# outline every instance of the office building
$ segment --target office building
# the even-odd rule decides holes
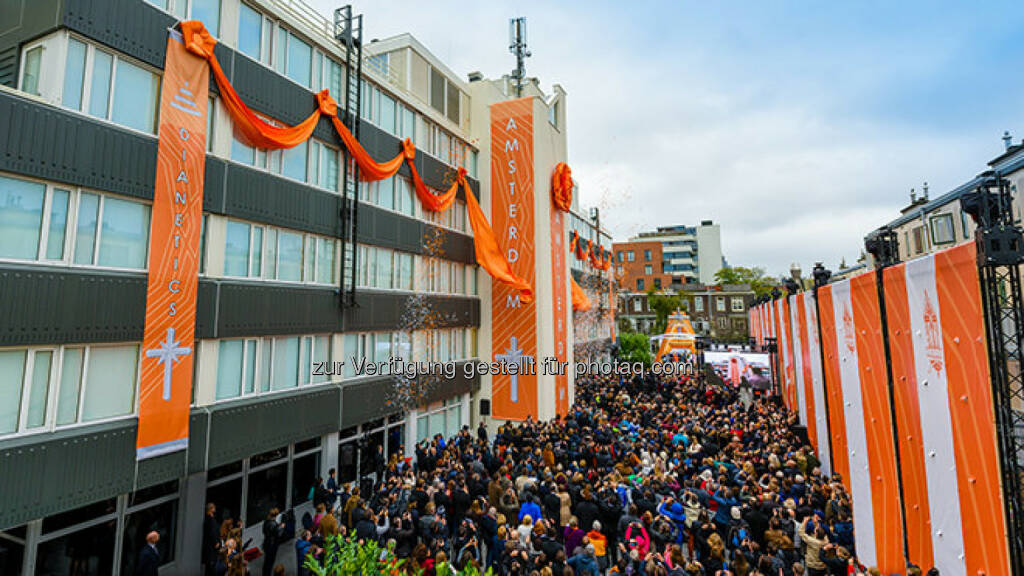
[[[671,278],[671,284],[678,288],[687,283],[714,284],[715,274],[725,265],[722,251],[720,225],[705,219],[698,226],[669,226],[659,227],[654,231],[639,233],[627,242],[615,243],[615,261],[620,282],[623,286],[642,291],[650,289],[658,282],[666,287],[666,276]],[[651,243],[661,244],[660,258],[654,256],[659,252]]]

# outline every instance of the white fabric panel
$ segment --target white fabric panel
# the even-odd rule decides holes
[[[837,345],[849,458],[851,494],[858,560],[869,567],[876,564],[876,550],[871,479],[870,473],[856,341],[856,329],[852,319],[853,311],[850,280],[833,284],[833,299],[836,327]]]
[[[966,570],[961,516],[953,439],[941,325],[941,315],[937,299],[934,255],[909,261],[906,265],[906,279],[918,396],[921,416],[922,440],[929,498],[931,529],[935,564],[942,574],[965,575]]]
[[[788,342],[786,337],[785,322],[785,316],[783,312],[783,308],[782,299],[775,300],[777,308],[777,312],[779,320],[778,343],[778,353],[780,360],[780,372],[779,376],[780,382],[784,381],[789,371],[789,367],[792,361],[790,357]],[[784,388],[782,393],[785,394]]]
[[[815,410],[816,433],[818,448],[818,455],[821,462],[821,469],[824,474],[831,475],[831,462],[826,404],[825,399],[822,360],[818,330],[817,312],[814,293],[806,293],[804,299],[807,323],[809,352],[812,377],[813,399]]]
[[[800,336],[799,305],[797,295],[789,296],[789,304],[791,324],[792,340],[792,345],[797,393],[800,423],[806,426],[808,424],[807,405],[807,400],[805,397],[805,389],[802,352],[802,344]]]

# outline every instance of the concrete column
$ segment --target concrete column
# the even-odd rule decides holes
[[[417,420],[420,412],[416,409],[412,409],[407,413],[406,418],[405,445],[405,457],[414,457],[415,453],[415,445],[417,441]]]
[[[181,504],[179,509],[177,549],[176,554],[176,573],[183,575],[198,574],[202,571],[201,560],[202,536],[206,502],[206,475],[204,471],[187,477],[183,480],[184,485],[181,494]]]
[[[324,481],[329,477],[329,469],[337,467],[339,455],[339,433],[335,431],[322,436],[321,445],[321,470],[320,474]]]

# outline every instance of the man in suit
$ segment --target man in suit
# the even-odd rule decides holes
[[[160,537],[159,532],[153,531],[146,536],[146,545],[139,551],[135,569],[135,576],[158,576],[158,571],[161,561],[161,557],[156,545],[159,541]]]
[[[215,516],[216,508],[213,502],[207,504],[203,527],[202,558],[205,576],[215,576],[220,544],[220,529]]]

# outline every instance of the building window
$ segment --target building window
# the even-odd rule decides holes
[[[955,242],[955,233],[952,214],[942,214],[940,215],[932,216],[930,220],[931,236],[932,243],[937,245]]]
[[[623,262],[623,253],[622,251],[618,251],[616,255],[618,263],[619,262]]]
[[[115,346],[78,346],[0,350],[0,421],[0,435],[108,419],[133,414],[138,373],[139,345],[119,345]]]
[[[914,253],[915,255],[923,253],[926,249],[925,230],[923,226],[918,226],[912,229]]]
[[[548,113],[548,120],[551,125],[558,128],[558,121],[557,123],[558,115],[559,101],[555,100],[549,108]]]
[[[731,297],[731,312],[742,312],[744,308],[744,302],[742,297]]]
[[[646,275],[650,275],[654,272],[651,265],[645,265],[644,268],[644,274]]]
[[[960,213],[962,230],[963,239],[969,239],[969,215],[964,211],[962,209]]]
[[[134,201],[54,186],[32,181],[0,176],[0,259],[32,260],[46,262],[142,270],[146,268],[150,222],[150,206]]]
[[[311,88],[312,52],[312,46],[285,28],[279,25],[277,28],[276,41],[274,52],[274,67],[277,71],[299,84],[307,88]]]
[[[413,290],[413,254],[395,251],[389,249],[362,245],[359,248],[358,259],[357,285],[364,287],[406,290]]]
[[[717,297],[716,300],[716,311],[721,312],[726,312],[726,299],[723,297]]]
[[[653,280],[654,288],[657,289],[661,289],[662,287],[662,282],[660,278],[656,278]]]
[[[123,58],[72,37],[68,38],[61,97],[61,104],[66,107],[140,131],[152,134],[156,132],[157,108],[160,84],[160,77],[155,73]],[[34,82],[37,91],[41,80],[38,76],[34,81],[30,78],[24,78],[23,83]],[[44,45],[52,45],[49,40]],[[44,66],[41,71],[47,72]]]
[[[624,270],[623,266],[619,265],[616,270],[618,275],[622,275],[624,274]]]
[[[214,36],[219,36],[219,28],[221,0],[146,0],[153,4],[183,20],[198,20],[202,21],[207,30]]]
[[[321,284],[333,284],[335,280],[336,239],[308,234],[302,234],[238,221],[228,220],[226,228],[224,271],[225,276]]]
[[[634,262],[635,260],[635,255],[633,251],[627,251],[626,256],[627,262]]]
[[[704,300],[700,297],[696,297],[694,300],[694,308],[696,312],[704,312]]]
[[[641,298],[637,298],[633,300],[633,306],[634,312],[641,312],[643,307],[643,304]]]
[[[310,183],[333,192],[339,191],[339,151],[317,140],[312,140],[312,145],[310,149]]]
[[[728,329],[729,323],[729,319],[724,317],[719,317],[717,321],[718,328],[723,330]]]
[[[644,260],[648,262],[651,261],[651,250],[645,248],[644,253]]]
[[[643,291],[644,289],[644,279],[640,278],[636,280],[637,291]]]
[[[40,70],[44,46],[38,45],[29,49],[25,53],[22,74],[21,90],[25,92],[34,95],[39,95],[39,86]]]

